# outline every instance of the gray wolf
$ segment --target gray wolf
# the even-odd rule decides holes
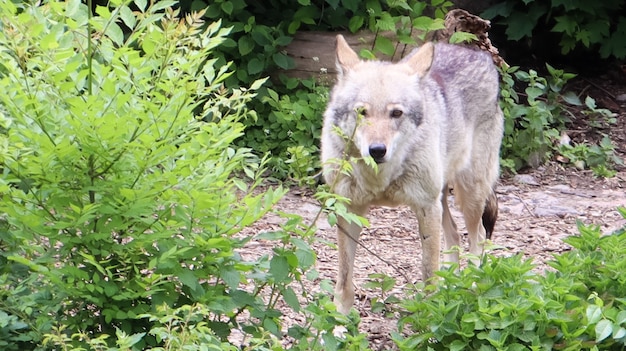
[[[444,262],[459,262],[458,251],[449,250],[461,242],[447,203],[449,188],[454,188],[455,200],[463,215],[469,236],[470,253],[482,255],[483,243],[493,229],[497,213],[496,197],[493,189],[499,175],[499,152],[503,131],[503,115],[498,103],[499,91],[499,76],[489,54],[483,51],[442,43],[426,43],[397,63],[361,60],[340,34],[337,38],[336,54],[338,73],[324,116],[321,151],[325,179],[334,193],[350,199],[348,210],[363,217],[372,205],[394,206],[407,204],[417,216],[422,247],[423,279],[428,280],[440,266],[440,246],[442,229],[444,234]],[[338,218],[338,273],[334,298],[341,313],[348,313],[354,302],[353,269],[356,248],[361,229],[358,224]],[[352,172],[342,172],[334,160],[346,158],[350,160]],[[368,157],[374,160],[377,167],[367,162]]]

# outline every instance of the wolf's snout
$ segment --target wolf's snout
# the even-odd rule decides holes
[[[381,143],[374,143],[369,146],[369,153],[372,158],[378,163],[379,163],[383,162],[387,151],[386,145]]]

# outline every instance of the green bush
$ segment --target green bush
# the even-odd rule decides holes
[[[500,104],[505,115],[504,134],[501,151],[501,164],[503,169],[513,172],[528,166],[538,167],[556,153],[565,156],[573,164],[582,169],[589,165],[597,176],[611,177],[615,175],[614,166],[622,163],[615,153],[612,141],[606,135],[598,145],[583,143],[572,146],[560,142],[562,133],[573,119],[577,118],[570,110],[575,106],[583,114],[590,125],[599,128],[603,128],[615,122],[615,114],[608,110],[598,108],[591,97],[586,97],[584,105],[574,92],[564,90],[566,84],[577,75],[546,65],[548,76],[540,76],[536,70],[531,69],[527,71],[520,70],[518,66],[510,67],[506,66],[501,68],[501,93]]]
[[[254,115],[244,107],[262,82],[252,83],[252,89],[236,89],[226,96],[221,84],[229,76],[228,66],[218,67],[210,55],[223,41],[228,32],[216,23],[205,26],[196,15],[181,20],[168,7],[175,2],[162,1],[148,7],[145,1],[127,3],[110,8],[96,7],[97,16],[91,17],[87,7],[79,1],[49,2],[34,6],[4,2],[0,6],[0,88],[3,92],[0,98],[0,170],[0,208],[2,227],[0,234],[0,336],[6,350],[36,349],[45,334],[61,327],[64,334],[84,333],[93,339],[100,335],[149,333],[154,323],[142,315],[155,312],[158,306],[178,307],[201,302],[212,311],[206,322],[216,336],[224,338],[244,309],[262,320],[276,318],[256,293],[239,287],[253,271],[262,271],[267,261],[244,261],[237,251],[250,238],[233,236],[265,213],[285,193],[282,189],[255,191],[263,164],[249,149],[233,147],[233,141],[244,133],[243,118]],[[135,347],[159,344],[157,337],[146,334]],[[212,116],[209,121],[196,120],[194,112],[200,110],[202,116]],[[283,275],[291,276],[293,270],[288,265]],[[312,251],[299,253],[311,260]],[[124,35],[122,24],[131,30]],[[275,285],[268,276],[266,284]]]
[[[564,72],[547,65],[550,75],[546,77],[539,76],[535,70],[523,71],[516,67],[502,67],[501,104],[505,117],[504,136],[502,146],[503,167],[515,171],[525,166],[530,165],[536,167],[544,162],[551,155],[562,130],[569,119],[568,112],[561,98],[564,85],[576,75]],[[515,86],[521,84],[525,86],[524,91],[518,93]]]
[[[401,330],[411,329],[412,334],[405,336],[396,333],[395,338],[400,350],[622,350],[626,344],[626,280],[623,276],[624,266],[623,253],[626,248],[626,233],[624,229],[610,235],[603,235],[599,227],[579,225],[580,235],[565,240],[574,248],[563,255],[555,255],[550,264],[555,270],[538,274],[532,271],[534,267],[530,260],[523,260],[521,255],[500,258],[489,255],[483,260],[481,267],[471,265],[457,274],[452,270],[439,272],[441,278],[436,286],[403,302],[407,312],[398,325]],[[620,211],[626,219],[626,209],[621,207]]]

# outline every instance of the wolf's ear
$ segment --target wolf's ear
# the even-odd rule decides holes
[[[417,52],[410,56],[405,60],[403,62],[408,65],[411,70],[411,74],[416,74],[421,77],[425,75],[430,68],[433,60],[434,54],[434,44],[431,42],[427,42],[420,47]]]
[[[350,69],[357,64],[360,60],[356,53],[349,45],[340,33],[336,38],[336,55],[337,67],[340,74],[341,74]]]

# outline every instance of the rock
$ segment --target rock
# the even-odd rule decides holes
[[[622,103],[626,102],[626,94],[620,94],[615,97],[616,101]]]
[[[533,176],[526,174],[519,174],[514,176],[513,180],[517,183],[531,185],[537,186],[540,185],[535,179]]]
[[[511,185],[500,185],[496,187],[496,193],[499,194],[507,194],[516,192],[520,190],[518,187]]]
[[[572,194],[573,192],[572,188],[568,185],[564,184],[555,184],[557,185],[548,186],[547,189],[567,194]]]
[[[547,207],[538,207],[534,209],[534,214],[539,217],[550,217],[555,216],[561,218],[563,218],[569,215],[580,215],[580,212],[574,208],[565,206],[553,205]]]

